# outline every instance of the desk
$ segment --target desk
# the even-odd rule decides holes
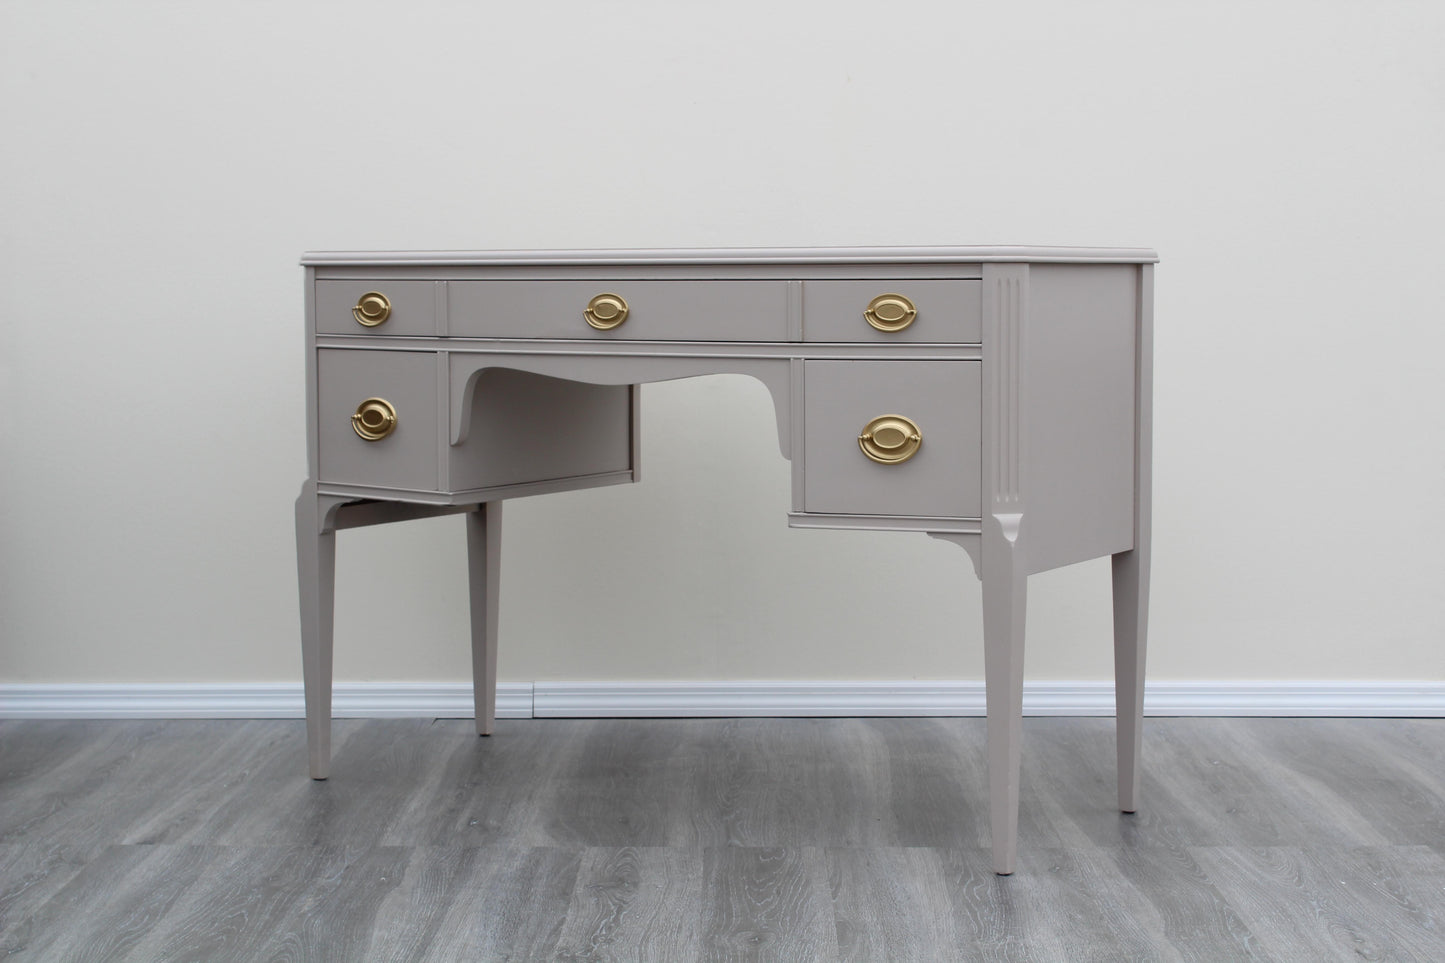
[[[1016,853],[1026,582],[1029,574],[1105,555],[1112,556],[1119,804],[1128,813],[1137,808],[1149,566],[1152,250],[964,246],[956,248],[384,253],[306,254],[308,479],[295,506],[310,770],[316,780],[328,776],[333,632],[335,532],[341,528],[464,512],[468,534],[476,726],[483,736],[493,728],[502,502],[513,497],[637,481],[639,474],[639,384],[715,373],[741,373],[761,380],[774,399],[779,446],[792,465],[791,527],[911,531],[953,541],[970,554],[983,591],[991,826],[995,870],[1011,874]]]

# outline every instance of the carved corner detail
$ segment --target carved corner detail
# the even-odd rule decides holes
[[[930,537],[950,542],[963,548],[971,560],[976,577],[981,581],[983,576],[982,571],[981,535],[972,533],[927,532]]]

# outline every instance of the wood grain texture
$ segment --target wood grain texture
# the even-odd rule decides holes
[[[815,848],[755,848],[727,847],[705,849],[703,867],[704,904],[701,931],[702,958],[712,961],[756,962],[837,959],[838,941],[831,894],[827,886],[823,851]]]
[[[0,722],[0,955],[20,960],[192,961],[760,960],[1218,961],[1445,960],[1445,720],[1152,719],[1145,747],[1144,807],[1132,817],[1116,812],[1110,719],[1026,719],[1020,817],[1026,833],[1013,877],[995,876],[988,846],[984,723],[978,719],[501,720],[494,737],[478,739],[471,720],[336,720],[333,776],[325,783],[305,778],[305,727],[300,721]]]
[[[1445,892],[1445,862],[1430,847],[1396,847],[1343,850],[1322,850],[1299,847],[1233,848],[1196,849],[1195,856],[1271,957],[1283,959],[1336,960],[1440,960],[1445,949],[1442,935],[1445,919],[1441,894]]]
[[[699,935],[702,899],[702,859],[698,849],[675,847],[628,847],[613,849],[589,849],[584,854],[571,904],[553,955],[561,961],[654,961],[660,963],[701,957]]]

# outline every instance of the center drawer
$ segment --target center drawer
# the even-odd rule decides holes
[[[979,518],[981,507],[981,363],[977,361],[806,361],[805,366],[804,511],[811,513]]]
[[[787,338],[788,299],[786,281],[757,280],[741,281],[492,281],[452,281],[447,284],[450,334],[461,337],[689,341],[781,341]]]

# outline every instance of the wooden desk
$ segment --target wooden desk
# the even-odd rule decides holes
[[[477,731],[490,734],[494,717],[501,504],[510,497],[623,483],[638,479],[638,384],[706,374],[740,373],[760,379],[774,399],[780,449],[792,464],[792,527],[920,531],[965,548],[983,584],[991,818],[995,869],[1011,874],[1016,850],[1026,578],[1029,574],[1104,555],[1112,555],[1120,808],[1137,808],[1149,561],[1152,250],[968,246],[960,248],[306,254],[308,476],[295,510],[311,776],[326,779],[329,763],[336,529],[461,511],[467,518]]]

